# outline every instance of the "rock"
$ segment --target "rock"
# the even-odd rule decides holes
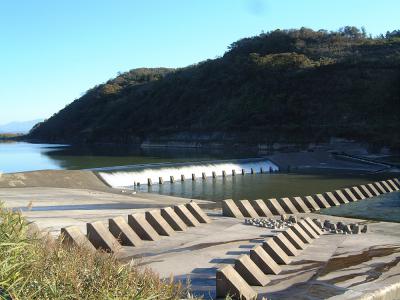
[[[361,230],[361,233],[367,233],[368,231],[368,226],[366,225],[365,224]]]

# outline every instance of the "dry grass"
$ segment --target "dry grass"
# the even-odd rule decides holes
[[[112,255],[99,252],[93,253],[81,248],[63,248],[61,241],[53,241],[28,234],[28,226],[26,220],[19,214],[5,209],[0,205],[0,299],[60,299],[177,299],[188,298],[187,293],[180,283],[175,283],[170,280],[166,281],[160,280],[158,276],[149,270],[142,270],[132,265],[122,265]]]

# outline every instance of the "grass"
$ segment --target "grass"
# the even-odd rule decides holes
[[[187,291],[183,288],[181,283],[176,283],[171,280],[162,280],[149,269],[142,269],[132,264],[124,265],[118,262],[113,255],[98,251],[94,253],[79,247],[64,247],[60,239],[56,240],[30,233],[27,221],[17,212],[5,209],[0,202],[0,299],[129,299],[174,299],[191,298]]]

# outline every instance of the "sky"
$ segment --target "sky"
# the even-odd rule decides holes
[[[257,35],[264,31],[305,27],[316,29],[336,30],[346,25],[365,26],[368,33],[375,35],[400,28],[400,1],[394,0],[176,0],[0,0],[0,124],[49,117],[83,94],[87,90],[116,76],[118,72],[122,72],[141,67],[183,67],[207,59],[211,59],[224,54],[230,44],[241,38]]]

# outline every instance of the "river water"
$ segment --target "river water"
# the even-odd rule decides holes
[[[17,172],[48,169],[100,169],[111,186],[134,189],[138,192],[148,192],[181,197],[217,201],[231,198],[236,200],[243,199],[264,199],[291,196],[308,195],[365,183],[388,177],[391,175],[326,172],[315,174],[285,173],[276,172],[269,173],[270,169],[277,170],[276,166],[255,152],[243,152],[220,150],[211,151],[191,149],[142,149],[118,146],[72,147],[65,145],[18,143],[0,143],[0,172]],[[400,192],[321,211],[322,213],[400,222]],[[151,187],[146,184],[150,173],[153,174]],[[163,185],[158,184],[159,176],[163,176]],[[185,173],[185,181],[181,182],[179,176]],[[169,182],[171,174],[175,179],[174,183]],[[216,171],[216,178],[212,178],[212,171]],[[222,170],[226,171],[227,177],[222,176]],[[236,176],[231,176],[233,168],[236,172]],[[205,179],[201,178],[203,171],[206,175]],[[245,170],[245,175],[241,174],[241,169]],[[190,179],[195,172],[195,180]],[[263,168],[263,174],[259,174],[261,168]],[[250,174],[252,169],[257,174]],[[249,160],[242,160],[250,157],[254,158]],[[142,183],[138,187],[137,182]]]

